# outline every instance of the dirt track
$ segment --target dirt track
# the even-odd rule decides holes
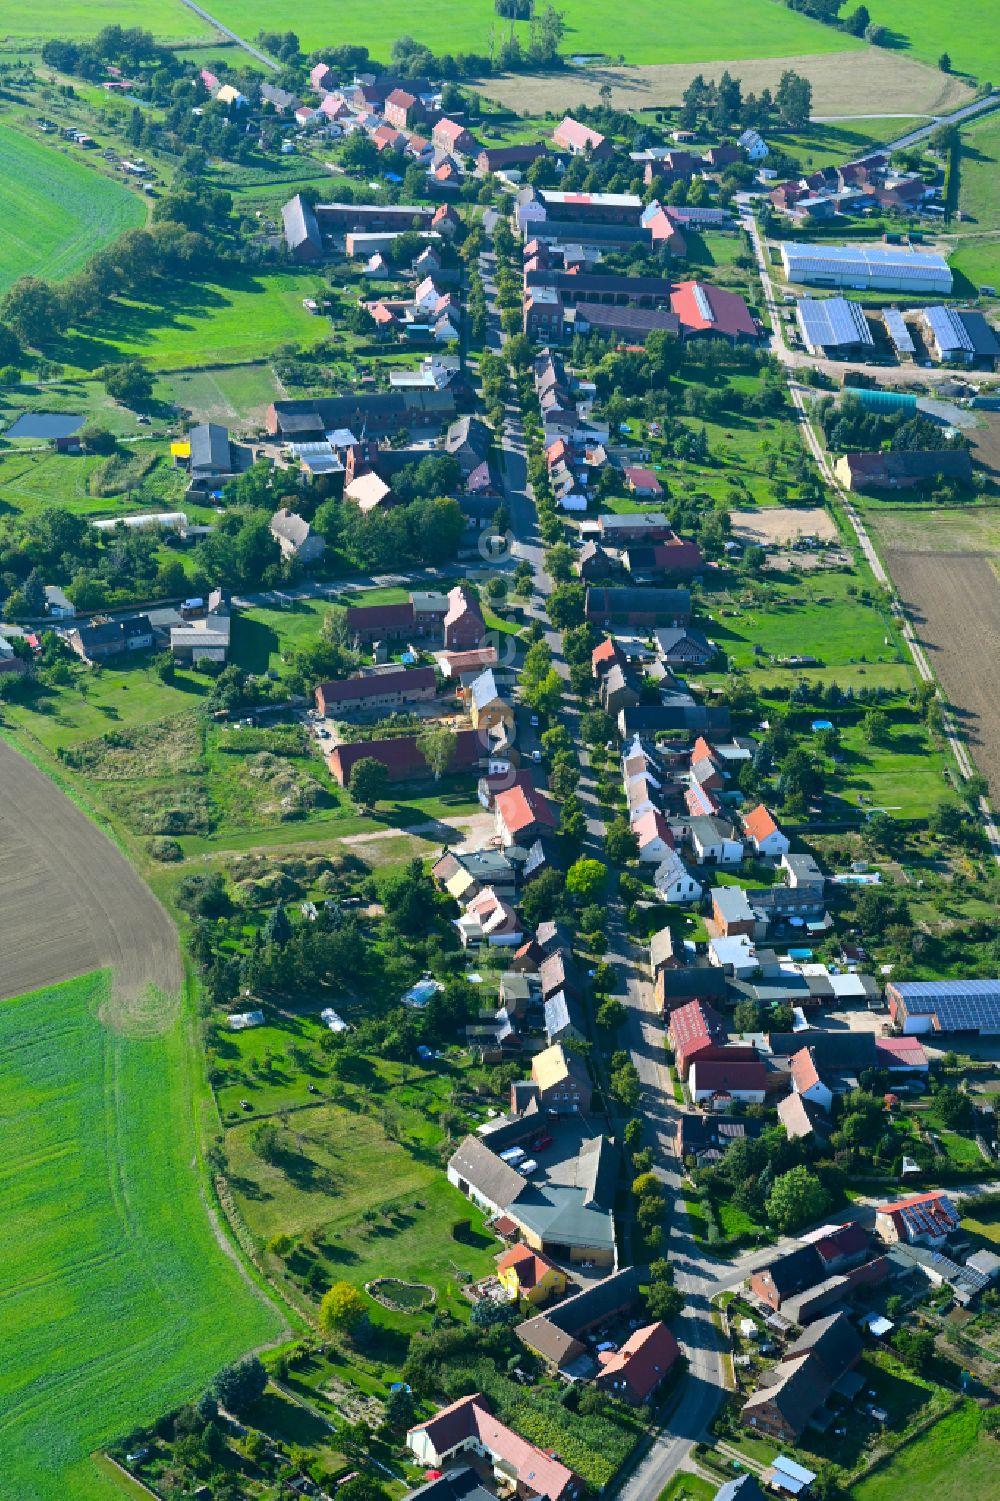
[[[994,799],[1000,796],[1000,584],[986,559],[976,554],[887,550],[885,562],[913,623],[913,628],[952,707],[980,772],[988,779]]]
[[[566,69],[545,76],[505,75],[479,80],[480,91],[523,114],[570,109],[579,104],[598,105],[600,87],[607,82],[611,87],[613,108],[638,110],[677,105],[692,78],[699,73],[717,79],[725,69],[742,80],[744,91],[776,90],[782,72],[788,68],[808,77],[813,85],[813,115],[868,117],[874,112],[910,115],[943,114],[972,98],[972,91],[961,80],[886,49],[870,49],[784,58],[634,66],[592,66]]]
[[[0,746],[0,1000],[110,965],[114,973],[113,998],[105,1021],[119,1029],[146,1033],[164,1028],[177,1012],[183,975],[176,930],[167,913],[118,849],[48,777],[2,741]]]

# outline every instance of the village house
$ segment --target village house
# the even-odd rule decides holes
[[[485,622],[477,599],[464,585],[456,585],[448,592],[448,609],[443,622],[443,643],[446,650],[461,651],[480,647],[483,643],[486,632]]]
[[[567,115],[554,130],[552,138],[554,145],[560,150],[572,155],[584,155],[593,160],[603,160],[612,154],[612,147],[605,137],[595,130],[579,123]]]
[[[749,1284],[751,1294],[775,1312],[781,1311],[786,1303],[804,1292],[837,1276],[842,1277],[867,1262],[871,1249],[871,1236],[857,1221],[849,1221],[843,1225],[824,1227],[822,1234],[780,1256],[752,1273]]]
[[[545,794],[531,786],[516,785],[496,795],[494,808],[496,831],[504,847],[529,842],[552,833],[557,825],[557,819],[551,803]]]
[[[883,1205],[876,1212],[876,1232],[886,1244],[901,1243],[939,1248],[949,1236],[959,1228],[959,1218],[950,1196],[941,1190],[909,1196]]]
[[[744,833],[758,856],[770,858],[779,858],[788,853],[790,846],[788,838],[781,830],[769,810],[763,804],[759,804],[742,818]]]
[[[517,1495],[537,1497],[542,1501],[576,1501],[584,1492],[584,1482],[551,1453],[539,1449],[494,1417],[489,1411],[484,1398],[478,1393],[459,1399],[407,1433],[407,1444],[422,1467],[437,1469],[462,1456],[473,1455],[491,1465],[495,1481],[508,1485],[513,1482]]]
[[[109,659],[151,649],[155,642],[153,629],[147,614],[139,614],[125,619],[105,620],[95,618],[92,622],[74,627],[68,634],[67,639],[72,649],[81,659],[89,664],[101,663]]]
[[[323,537],[314,532],[309,522],[286,507],[281,507],[271,518],[270,527],[271,533],[285,558],[292,558],[303,564],[316,562],[324,555],[326,543]]]
[[[687,1085],[694,1104],[708,1104],[711,1109],[727,1109],[735,1101],[758,1104],[764,1103],[768,1088],[768,1074],[764,1063],[759,1060],[734,1060],[729,1057],[729,1050],[723,1050],[723,1056],[718,1059],[696,1056],[691,1064]]]
[[[562,1044],[554,1044],[533,1057],[531,1067],[531,1081],[540,1108],[558,1114],[588,1114],[590,1110],[592,1090],[585,1063],[577,1054],[566,1052]]]
[[[655,889],[660,900],[669,903],[689,904],[700,899],[702,892],[702,886],[691,874],[676,850],[671,848],[657,867],[654,876]]]
[[[534,1307],[541,1307],[552,1297],[560,1297],[566,1292],[567,1278],[565,1273],[541,1254],[522,1244],[516,1244],[503,1254],[497,1264],[497,1278],[511,1302],[524,1302]]]
[[[592,1330],[626,1318],[639,1305],[640,1293],[639,1274],[634,1267],[619,1270],[563,1300],[545,1312],[517,1325],[517,1337],[542,1360],[551,1372],[565,1371],[587,1354],[587,1336]]]
[[[409,704],[432,701],[436,692],[436,676],[433,668],[418,668],[373,672],[339,681],[320,683],[314,691],[318,711],[325,717],[346,717],[354,713],[382,710],[393,711]]]
[[[665,1380],[681,1351],[673,1335],[662,1320],[635,1330],[618,1350],[599,1352],[598,1359],[601,1367],[595,1379],[597,1388],[634,1406],[648,1402]]]

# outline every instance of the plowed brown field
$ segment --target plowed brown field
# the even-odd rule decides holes
[[[112,998],[105,1020],[122,1030],[157,1031],[169,1024],[179,1001],[183,975],[176,930],[166,911],[118,849],[46,775],[5,743],[0,742],[0,1000],[106,967],[113,970]]]
[[[913,624],[914,630],[951,705],[980,772],[988,779],[994,798],[1000,797],[1000,583],[986,558],[974,553],[934,553],[888,549],[885,554],[887,566]]]

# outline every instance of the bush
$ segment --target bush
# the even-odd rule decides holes
[[[153,858],[164,863],[176,862],[182,859],[183,852],[176,840],[166,836],[154,836],[148,840],[147,845],[148,851]]]

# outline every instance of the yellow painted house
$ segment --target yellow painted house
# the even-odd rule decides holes
[[[497,1270],[498,1279],[511,1302],[522,1300],[535,1307],[541,1306],[551,1297],[564,1295],[567,1283],[566,1275],[543,1256],[520,1243],[507,1251],[499,1260]]]

